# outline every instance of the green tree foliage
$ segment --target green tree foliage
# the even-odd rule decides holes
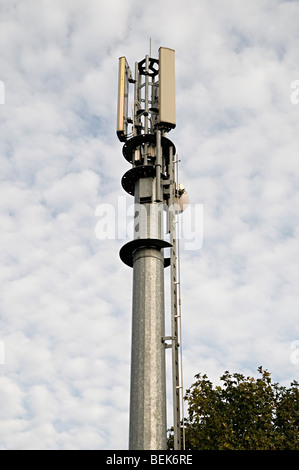
[[[220,379],[224,385],[214,387],[206,375],[199,374],[195,376],[196,381],[186,392],[185,399],[188,403],[188,416],[185,420],[186,449],[195,450],[299,450],[299,383],[295,381],[287,388],[271,382],[271,374],[259,367],[260,378],[256,379],[238,373],[232,374],[226,371]],[[173,434],[171,433],[168,441],[169,449],[173,448]]]

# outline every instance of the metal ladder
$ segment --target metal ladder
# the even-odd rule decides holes
[[[170,249],[170,278],[171,300],[171,337],[172,359],[173,403],[174,450],[185,449],[185,438],[184,419],[183,396],[182,361],[181,313],[180,278],[180,252],[178,228],[178,218],[175,210],[168,210],[168,218],[171,248]],[[174,208],[178,200],[178,156],[174,161],[172,153],[169,160],[170,195],[169,200],[169,208]],[[181,437],[181,420],[183,425],[183,434]],[[177,171],[174,170],[176,165]]]

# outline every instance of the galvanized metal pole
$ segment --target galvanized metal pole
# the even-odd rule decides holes
[[[157,201],[157,193],[161,194],[162,188],[157,188],[155,172],[151,176],[138,179],[135,184],[134,194],[135,198],[135,225],[134,235],[135,241],[142,240],[148,240],[133,252],[133,304],[132,327],[131,370],[129,449],[154,450],[166,449],[166,386],[165,347],[163,341],[165,334],[164,291],[164,255],[159,246],[155,246],[154,240],[163,240],[163,205]],[[156,137],[157,149],[161,147],[161,134],[159,131]],[[141,203],[146,199],[152,202]],[[148,246],[144,246],[146,242]]]
[[[154,248],[141,248],[133,255],[133,308],[132,331],[131,376],[129,449],[153,450],[166,449],[166,390],[165,367],[165,348],[162,342],[164,331],[164,257],[162,252]]]

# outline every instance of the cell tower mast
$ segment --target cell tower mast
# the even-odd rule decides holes
[[[165,354],[166,347],[172,349],[174,431],[174,448],[180,450],[181,442],[180,424],[181,416],[180,398],[181,388],[180,381],[178,317],[177,270],[177,250],[175,223],[176,214],[175,203],[182,194],[175,180],[175,146],[165,135],[176,126],[175,107],[175,51],[168,48],[160,47],[158,60],[147,55],[142,61],[135,63],[135,73],[133,77],[125,56],[119,59],[117,135],[123,146],[123,156],[133,166],[122,176],[122,185],[125,191],[134,197],[134,239],[123,246],[120,252],[120,258],[127,265],[133,268],[133,299],[131,367],[129,449],[152,450],[166,449],[167,420],[166,415],[166,377]],[[171,336],[165,336],[164,288],[164,269],[169,266],[171,271]],[[134,94],[131,117],[129,117],[129,87],[134,86]],[[170,248],[170,257],[165,259],[164,248]],[[170,234],[169,242],[163,239],[166,232]],[[165,212],[167,229],[164,229]]]

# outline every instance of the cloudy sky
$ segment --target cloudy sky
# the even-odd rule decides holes
[[[177,128],[169,134],[179,153],[181,180],[187,189],[192,204],[203,207],[203,246],[191,251],[182,239],[181,262],[184,370],[184,386],[189,388],[196,373],[206,373],[215,384],[225,370],[256,376],[259,365],[269,370],[274,380],[286,386],[299,375],[298,277],[299,143],[299,95],[294,88],[299,77],[299,2],[271,0],[154,0],[150,2],[110,0],[1,0],[0,7],[1,80],[5,88],[5,104],[0,104],[0,272],[1,286],[0,309],[0,449],[126,449],[128,445],[132,270],[121,263],[118,252],[126,240],[122,231],[109,239],[97,238],[95,229],[97,224],[96,207],[110,203],[115,210],[115,228],[126,222],[123,206],[132,202],[120,186],[120,179],[129,166],[122,156],[122,146],[115,135],[118,58],[125,55],[132,68],[149,53],[149,41],[152,37],[152,57],[157,57],[160,45],[176,50]]]

